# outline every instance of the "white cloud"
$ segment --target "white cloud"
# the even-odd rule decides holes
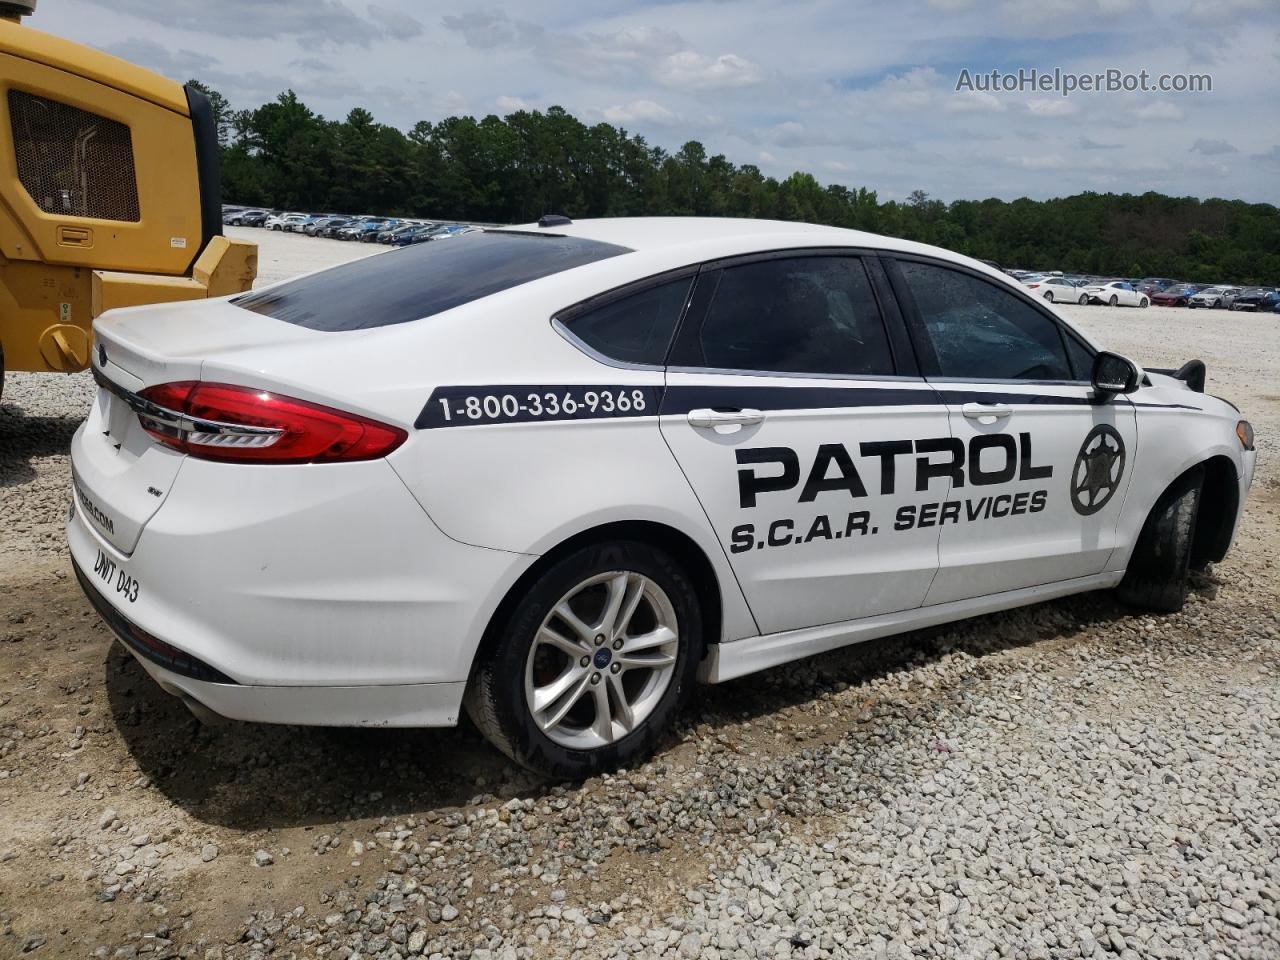
[[[945,108],[952,112],[1001,112],[1005,110],[1005,104],[993,94],[983,91],[973,90],[958,92],[945,102]]]
[[[1231,154],[1237,153],[1238,149],[1227,141],[1220,139],[1198,138],[1191,147],[1189,152],[1196,152],[1208,156]]]
[[[371,19],[381,25],[387,36],[396,39],[412,39],[421,36],[424,32],[423,24],[417,19],[408,13],[375,3],[371,3],[368,7],[368,12]]]
[[[1168,101],[1156,101],[1133,110],[1133,116],[1139,119],[1167,121],[1177,121],[1185,119],[1185,112],[1178,106]]]
[[[1187,11],[1184,18],[1190,25],[1221,29],[1225,26],[1232,26],[1248,15],[1265,11],[1274,6],[1273,0],[1196,0]]]
[[[667,56],[658,65],[655,71],[655,79],[664,86],[689,90],[712,90],[746,86],[758,83],[762,78],[762,72],[759,66],[751,61],[734,54],[724,54],[713,57],[703,55],[691,50],[684,50]]]
[[[614,124],[640,123],[660,125],[669,125],[679,120],[675,114],[655,101],[642,99],[626,104],[615,105],[605,108],[602,112],[603,119]]]
[[[1066,161],[1061,155],[1044,155],[1042,156],[1022,156],[1014,158],[1016,163],[1024,169],[1040,171],[1047,170],[1057,170],[1066,166]]]
[[[531,104],[519,97],[503,95],[497,97],[494,102],[498,109],[506,113],[521,111],[525,111],[534,109]]]
[[[1037,116],[1056,117],[1075,115],[1080,112],[1077,104],[1065,98],[1042,98],[1027,100],[1026,107],[1030,113]]]

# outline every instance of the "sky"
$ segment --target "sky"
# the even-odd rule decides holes
[[[823,181],[876,190],[882,199],[901,199],[918,188],[939,199],[1044,198],[1094,190],[1280,202],[1280,2],[1272,0],[639,0],[608,3],[526,0],[519,5],[413,0],[42,0],[30,25],[108,51],[181,81],[196,77],[222,92],[237,107],[254,107],[290,88],[325,117],[339,118],[358,105],[379,119],[407,130],[416,121],[561,106],[588,122],[609,121],[672,151],[693,138],[737,164],[752,163],[780,178],[802,169]],[[1197,92],[1076,92],[979,90],[979,74],[1056,69],[1081,75],[1107,71],[1210,75],[1212,90]]]

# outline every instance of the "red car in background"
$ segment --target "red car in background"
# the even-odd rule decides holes
[[[1191,297],[1205,287],[1205,285],[1187,284],[1176,284],[1150,295],[1150,300],[1153,305],[1175,307],[1187,307]]]

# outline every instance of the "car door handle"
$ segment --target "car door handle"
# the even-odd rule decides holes
[[[762,411],[754,409],[718,410],[707,408],[691,410],[688,414],[688,421],[691,426],[698,428],[713,428],[721,426],[745,426],[759,424],[764,420],[765,416]]]
[[[978,403],[974,402],[964,404],[961,409],[965,418],[989,423],[1009,417],[1013,411],[1009,405],[997,403]]]

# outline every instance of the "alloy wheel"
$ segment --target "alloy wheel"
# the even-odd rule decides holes
[[[614,743],[638,728],[657,707],[673,678],[681,639],[674,606],[664,590],[652,579],[633,571],[608,571],[579,582],[561,598],[539,626],[525,662],[525,702],[537,727],[556,744],[573,749],[590,749]]]

